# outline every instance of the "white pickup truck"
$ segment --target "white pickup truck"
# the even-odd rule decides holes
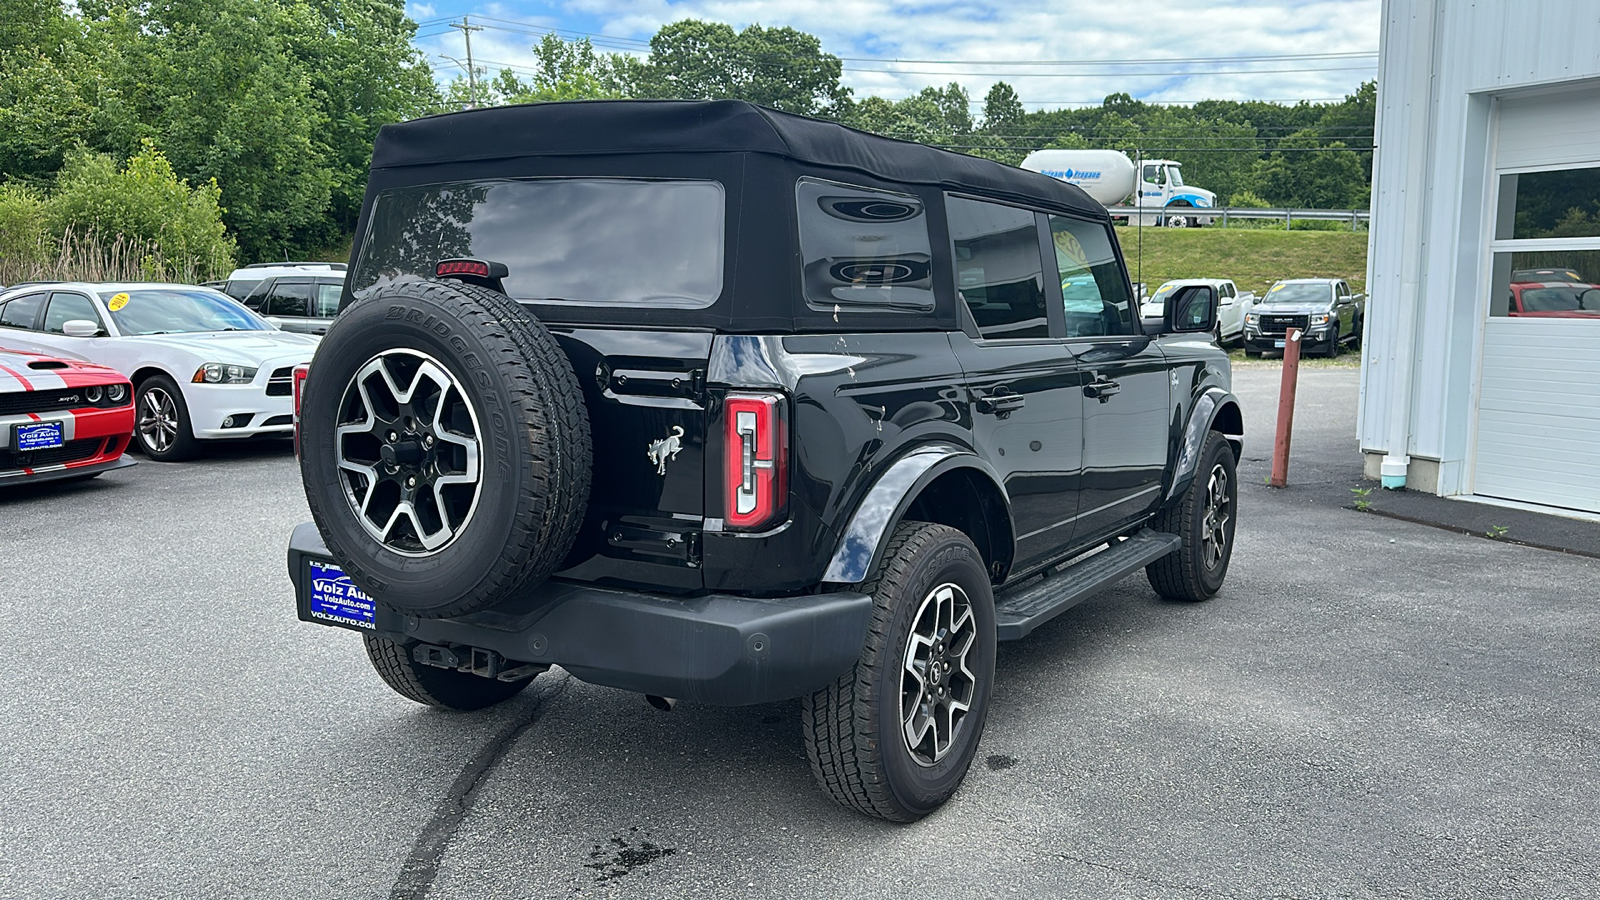
[[[1201,278],[1171,280],[1161,284],[1150,297],[1141,304],[1141,318],[1160,320],[1163,314],[1165,298],[1178,288],[1193,285],[1206,285],[1214,287],[1218,294],[1219,310],[1216,328],[1213,333],[1220,346],[1243,338],[1245,316],[1257,302],[1256,294],[1250,291],[1240,292],[1231,279],[1211,279]]]

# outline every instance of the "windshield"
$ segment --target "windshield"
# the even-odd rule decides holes
[[[359,299],[388,284],[432,278],[438,261],[454,258],[474,258],[506,264],[510,274],[502,280],[509,296],[521,301],[596,306],[643,306],[661,308],[701,308],[713,304],[722,292],[725,201],[721,185],[711,181],[604,178],[549,178],[460,182],[396,188],[380,192],[372,207],[369,229],[349,279],[353,296]]]
[[[1292,303],[1329,303],[1332,298],[1332,286],[1324,283],[1280,283],[1275,285],[1260,302],[1269,304]]]
[[[1522,310],[1530,312],[1600,311],[1600,290],[1595,290],[1591,285],[1579,285],[1574,287],[1552,286],[1533,288],[1524,288],[1520,293]],[[1594,291],[1585,297],[1585,291]]]
[[[1180,169],[1176,166],[1168,167],[1169,178],[1170,184],[1174,186],[1183,186],[1184,182],[1182,178]]]
[[[124,335],[139,335],[231,331],[258,331],[271,330],[271,326],[234,301],[216,292],[198,288],[135,289],[124,291],[102,291],[100,295],[119,331]]]

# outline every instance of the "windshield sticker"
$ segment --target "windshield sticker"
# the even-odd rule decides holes
[[[1272,287],[1269,293],[1272,292],[1276,292],[1282,290],[1285,286],[1282,284],[1277,284]]]
[[[1172,291],[1174,286],[1169,284],[1161,286],[1157,291],[1158,294],[1166,293]]]
[[[130,299],[130,295],[125,292],[119,292],[111,297],[107,304],[109,310],[113,312],[119,311],[125,307]]]

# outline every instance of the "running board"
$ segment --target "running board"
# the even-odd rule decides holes
[[[997,636],[1000,641],[1018,640],[1026,636],[1036,627],[1137,571],[1179,549],[1183,543],[1180,535],[1144,529],[1079,562],[1048,574],[1011,594],[1003,594],[996,598]]]

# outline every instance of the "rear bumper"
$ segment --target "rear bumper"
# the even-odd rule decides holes
[[[450,647],[491,649],[512,661],[559,665],[582,681],[631,691],[726,706],[771,702],[801,696],[824,687],[851,668],[860,654],[872,612],[871,596],[852,593],[831,593],[789,598],[753,598],[722,594],[685,598],[552,579],[513,605],[452,619],[425,619],[393,611],[377,602],[370,604],[370,624],[312,614],[312,563],[328,566],[333,562],[313,523],[296,526],[288,550],[288,568],[295,586],[298,617],[303,621],[349,628],[394,640],[413,640]]]

